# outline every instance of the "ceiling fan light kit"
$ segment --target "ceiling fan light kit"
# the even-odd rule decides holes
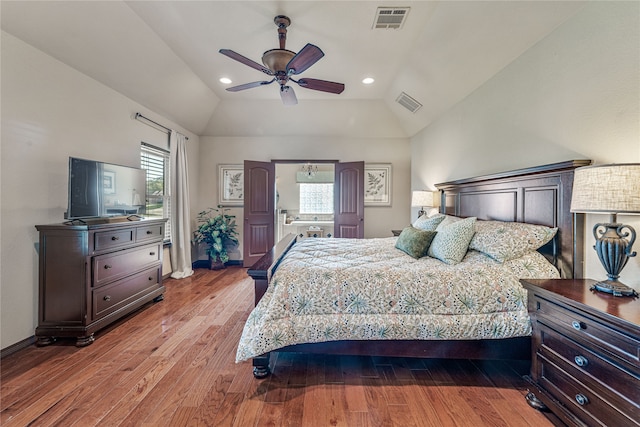
[[[310,43],[306,44],[298,53],[285,49],[287,28],[292,21],[284,15],[279,15],[274,18],[274,22],[278,28],[279,48],[264,52],[262,59],[264,66],[229,49],[220,49],[219,53],[273,77],[273,79],[266,81],[258,81],[227,88],[226,91],[235,92],[276,82],[280,85],[280,93],[283,104],[288,105],[297,105],[297,99],[293,88],[288,85],[289,81],[293,82],[304,88],[330,93],[339,94],[344,91],[344,84],[318,79],[303,79],[295,80],[290,76],[299,74],[305,71],[324,56],[321,49]]]
[[[285,70],[287,65],[296,54],[295,52],[289,50],[283,49],[272,49],[265,52],[262,57],[262,61],[265,66],[271,70]]]

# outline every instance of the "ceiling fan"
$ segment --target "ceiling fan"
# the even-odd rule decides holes
[[[297,98],[292,87],[288,85],[289,80],[304,88],[325,92],[340,94],[344,89],[344,84],[323,80],[307,78],[293,79],[291,75],[297,75],[305,71],[324,56],[321,49],[310,43],[306,44],[298,53],[285,49],[287,28],[292,21],[284,15],[279,15],[274,18],[274,22],[278,28],[279,49],[272,49],[263,53],[262,60],[264,66],[246,57],[228,49],[219,49],[220,53],[273,77],[273,79],[265,81],[258,81],[227,88],[227,91],[235,92],[276,82],[280,85],[280,96],[285,105],[297,105]]]

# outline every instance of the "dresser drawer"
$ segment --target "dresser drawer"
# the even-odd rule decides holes
[[[118,248],[132,244],[135,238],[135,230],[132,228],[128,228],[124,229],[94,232],[94,247],[93,249],[95,252]]]
[[[146,294],[161,286],[160,283],[161,267],[156,267],[133,275],[121,280],[94,290],[92,301],[92,309],[93,319],[96,320],[116,311],[137,300]]]
[[[570,376],[559,367],[543,356],[538,353],[536,363],[539,367],[541,373],[538,383],[547,390],[550,394],[579,418],[589,425],[618,426],[639,426],[638,421],[630,418],[617,410],[608,402],[595,392]]]
[[[640,379],[638,375],[620,368],[586,348],[553,330],[542,325],[538,325],[539,342],[537,352],[558,366],[569,375],[579,381],[604,398],[613,406],[631,418],[640,419]],[[542,374],[534,362],[534,369],[539,370],[534,375],[539,378]]]
[[[157,224],[144,227],[140,227],[136,228],[136,242],[142,242],[150,240],[163,240],[164,236],[164,224]]]
[[[132,272],[138,271],[144,268],[154,266],[161,261],[162,251],[162,244],[158,243],[112,253],[93,257],[93,286],[98,287],[110,282],[124,277],[128,275]]]
[[[640,367],[640,339],[620,332],[592,319],[558,305],[536,295],[534,300],[535,314],[537,321],[555,329],[590,348],[597,348],[616,358],[626,362],[637,371]]]

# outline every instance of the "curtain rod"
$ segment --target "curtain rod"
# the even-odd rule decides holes
[[[154,125],[163,129],[168,133],[170,134],[172,130],[146,117],[140,113],[136,112],[134,117],[135,119],[140,121],[140,119],[142,119]],[[185,138],[186,140],[190,140],[189,139],[186,135]]]

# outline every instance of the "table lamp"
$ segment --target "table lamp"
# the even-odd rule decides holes
[[[617,222],[617,214],[640,214],[640,163],[612,164],[580,167],[575,170],[571,205],[570,212],[587,213],[608,213],[610,217],[609,222],[595,224],[593,231],[595,242],[594,248],[603,266],[607,273],[608,279],[597,283],[593,286],[592,290],[610,293],[616,296],[638,296],[637,291],[623,284],[618,280],[620,273],[630,258],[636,256],[636,252],[632,252],[632,247],[635,241],[636,233],[632,226],[626,225]]]
[[[418,218],[426,213],[425,207],[440,207],[440,196],[438,191],[417,190],[412,192],[411,207],[418,207],[422,208],[418,211]]]

